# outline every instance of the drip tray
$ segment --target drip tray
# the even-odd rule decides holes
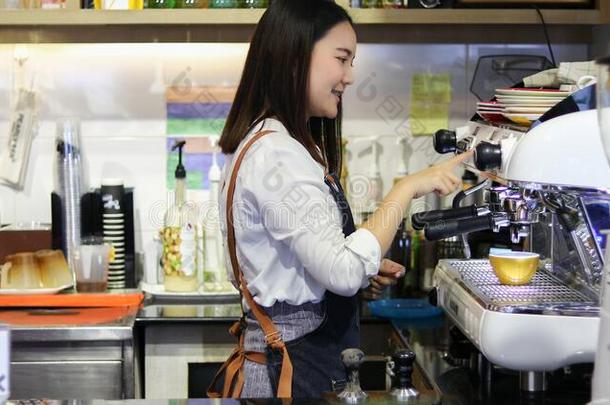
[[[578,309],[579,312],[589,313],[598,311],[597,305],[585,295],[565,285],[557,278],[544,270],[538,270],[528,285],[514,286],[501,284],[495,275],[488,260],[446,260],[451,269],[459,274],[460,283],[465,288],[489,309],[504,312],[542,312],[555,309],[559,312]]]

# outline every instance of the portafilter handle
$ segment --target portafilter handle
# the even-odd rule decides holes
[[[455,219],[435,222],[427,224],[424,228],[424,235],[427,240],[433,241],[447,238],[462,234],[485,230],[489,230],[494,228],[494,221],[492,215],[490,214],[485,216],[463,219]]]
[[[347,376],[347,383],[345,389],[337,397],[347,403],[356,403],[364,400],[369,396],[360,388],[359,375],[359,369],[364,359],[364,354],[361,350],[354,348],[349,348],[341,352],[341,359],[344,365]]]
[[[471,205],[471,206],[440,210],[423,211],[412,215],[411,222],[413,229],[418,230],[424,229],[426,224],[450,219],[471,218],[479,215],[479,211],[475,205]]]
[[[412,380],[413,367],[416,355],[413,351],[406,349],[402,349],[395,352],[387,364],[387,373],[390,375],[392,383],[391,395],[397,400],[402,402],[417,398],[419,396],[419,392],[413,387]]]

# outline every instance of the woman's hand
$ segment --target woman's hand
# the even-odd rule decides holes
[[[401,182],[403,187],[407,188],[413,194],[413,198],[417,198],[425,195],[431,192],[435,192],[439,195],[444,196],[449,194],[456,190],[461,184],[461,180],[453,173],[456,167],[473,156],[474,151],[472,150],[456,156],[450,159],[406,177]]]
[[[388,259],[383,259],[381,262],[378,274],[370,279],[370,284],[363,292],[363,298],[371,300],[378,299],[385,289],[396,284],[398,279],[404,276],[405,272],[405,267]]]

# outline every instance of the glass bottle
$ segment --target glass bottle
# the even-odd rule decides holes
[[[382,0],[362,0],[362,8],[379,8],[383,7],[383,4]]]
[[[193,9],[206,8],[207,4],[207,0],[175,0],[176,2],[175,8],[188,8]]]
[[[152,9],[174,8],[175,8],[176,4],[176,0],[147,0],[147,8]]]
[[[209,8],[242,8],[243,6],[243,0],[210,0],[209,4]]]
[[[268,6],[268,0],[244,0],[243,8],[267,8]]]
[[[385,8],[403,8],[403,0],[382,0],[382,7]]]
[[[404,266],[406,270],[407,275],[410,271],[411,242],[409,233],[407,227],[407,222],[404,218],[398,229],[390,249],[390,259]],[[406,276],[399,280],[396,290],[400,296],[406,296],[405,285]]]

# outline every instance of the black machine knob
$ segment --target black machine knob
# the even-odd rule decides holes
[[[475,151],[475,155],[474,159],[475,165],[478,169],[484,171],[494,169],[500,169],[502,162],[502,153],[501,146],[493,144],[486,142],[481,142],[476,146]]]
[[[455,152],[457,148],[457,141],[456,132],[448,130],[441,129],[436,132],[433,138],[433,145],[436,152],[440,154]]]

